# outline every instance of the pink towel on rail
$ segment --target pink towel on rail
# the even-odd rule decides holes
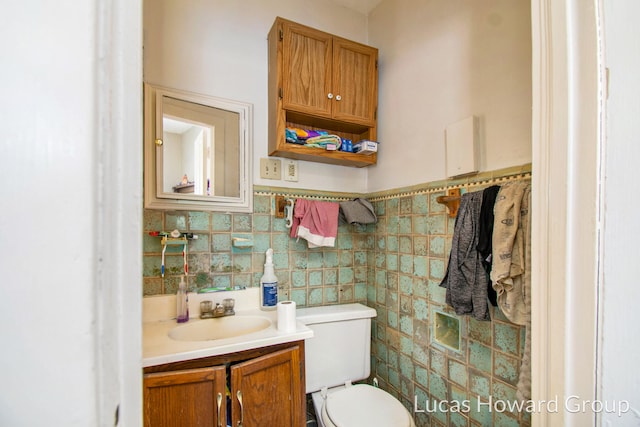
[[[300,237],[306,239],[310,248],[321,247],[334,247],[337,234],[339,207],[339,203],[331,202],[317,201],[302,199],[297,199],[294,205],[293,219],[290,234],[291,237]]]

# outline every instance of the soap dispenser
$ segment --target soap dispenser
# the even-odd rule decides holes
[[[264,266],[264,273],[260,281],[260,305],[262,310],[272,310],[276,309],[278,293],[277,284],[277,278],[274,272],[273,257],[273,249],[269,248],[266,252],[266,260]]]
[[[178,290],[176,296],[176,317],[178,323],[183,323],[189,321],[188,298],[187,289],[185,281],[185,276],[183,275],[180,282]]]

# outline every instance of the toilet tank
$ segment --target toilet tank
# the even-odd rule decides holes
[[[327,306],[301,308],[297,310],[297,319],[314,331],[314,337],[305,340],[305,372],[306,392],[311,393],[320,390],[323,386],[330,387],[344,384],[346,380],[357,381],[367,378],[370,373],[371,318],[376,316],[375,310],[358,303]]]

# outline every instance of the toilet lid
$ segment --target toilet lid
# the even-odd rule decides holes
[[[326,412],[332,422],[337,426],[362,427],[410,427],[410,416],[407,410],[399,401],[389,394],[382,390],[365,384],[358,384],[327,395],[325,406]]]

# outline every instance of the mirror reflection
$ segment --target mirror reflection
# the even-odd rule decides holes
[[[145,208],[176,209],[224,210],[250,213],[252,205],[251,158],[251,105],[244,103],[157,87],[145,84]]]
[[[176,193],[203,196],[221,196],[238,197],[240,192],[239,183],[239,117],[237,113],[208,106],[191,103],[165,96],[162,101],[163,109],[162,127],[163,131],[163,142],[161,150],[163,179],[162,186],[162,193]]]

